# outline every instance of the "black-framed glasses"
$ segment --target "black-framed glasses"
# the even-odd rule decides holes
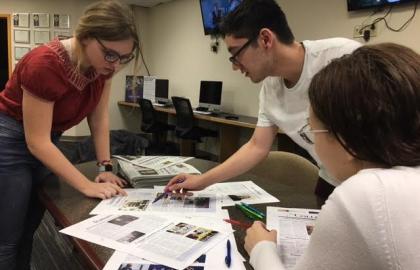
[[[309,144],[314,144],[314,133],[327,133],[330,131],[326,130],[311,130],[309,124],[305,124],[298,132],[298,133],[304,141],[308,143]]]
[[[126,64],[130,62],[135,56],[134,52],[128,53],[130,54],[121,55],[117,52],[113,50],[108,48],[97,38],[96,37],[97,42],[101,45],[104,55],[105,62],[106,61],[110,63],[114,63],[119,60],[119,63],[122,64]]]
[[[243,45],[230,57],[229,56],[229,60],[232,64],[239,65],[240,63],[238,59],[237,61],[237,58],[241,52],[245,50],[258,36],[258,35],[250,39]]]

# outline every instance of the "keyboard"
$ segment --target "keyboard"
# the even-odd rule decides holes
[[[195,111],[200,111],[207,112],[208,110],[208,108],[206,107],[199,107],[195,108]]]

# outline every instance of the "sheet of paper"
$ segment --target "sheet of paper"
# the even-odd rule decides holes
[[[277,248],[282,261],[286,269],[292,269],[295,265],[300,256],[301,256],[309,243],[310,236],[313,230],[315,222],[320,210],[312,209],[284,208],[278,207],[267,207],[267,228],[271,229],[275,229],[279,232],[277,235]]]
[[[127,192],[127,196],[117,196],[109,199],[103,200],[89,213],[93,215],[104,214],[122,214],[137,215],[145,213],[154,213],[158,215],[165,211],[165,216],[169,213],[172,215],[200,215],[209,216],[217,214],[222,210],[217,199],[214,195],[207,195],[203,193],[197,195],[181,197],[175,196],[166,196],[154,203],[151,203],[163,193],[149,189],[123,189]]]
[[[268,203],[279,202],[279,200],[273,196],[251,181],[244,181],[240,182],[226,182],[214,184],[203,190],[195,193],[200,194],[201,192],[209,194],[217,194],[218,198],[221,202],[221,206],[232,206],[236,203],[243,202],[249,204],[255,204]]]
[[[171,220],[161,216],[145,215],[140,216],[128,215],[97,215],[61,230],[60,232],[66,234],[113,249],[122,250],[128,247],[133,247],[147,235],[171,224]]]
[[[176,269],[183,269],[192,264],[196,259],[221,242],[226,240],[231,232],[218,231],[206,226],[191,223],[192,219],[187,220],[179,219],[171,222],[160,216],[139,216],[139,217],[128,215],[98,215],[62,230],[61,232],[72,236],[114,249],[119,250],[152,262],[172,267]]]
[[[174,156],[143,156],[139,157],[134,157],[129,161],[137,165],[148,168],[157,170],[160,169],[168,167],[174,165],[174,164],[183,163],[191,159],[193,159],[193,157]],[[117,157],[122,157],[127,159],[127,156],[114,156]]]
[[[226,256],[226,243],[223,241],[214,247],[205,254],[201,255],[193,264],[189,266],[188,270],[202,270],[206,269],[210,270],[215,269],[222,269],[241,270],[246,268],[243,263],[244,259],[237,250],[237,249],[233,234],[228,235],[232,245],[232,263],[230,268],[227,267],[224,262],[224,256]],[[120,270],[129,265],[131,266],[133,270],[144,269],[153,269],[170,270],[172,269],[162,265],[155,265],[150,262],[123,252],[116,251],[112,256],[105,266],[103,270]],[[231,230],[231,225],[221,220],[224,218],[229,218],[228,211],[223,209],[222,215],[210,218],[194,217],[186,217],[186,219],[193,219],[196,224],[206,225],[217,230],[223,230],[227,231]]]
[[[155,100],[155,83],[156,77],[154,76],[144,76],[143,93],[143,98],[148,99],[152,101]]]

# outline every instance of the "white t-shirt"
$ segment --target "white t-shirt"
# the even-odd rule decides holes
[[[324,205],[316,222],[308,247],[293,269],[300,270],[304,269],[319,270],[324,269],[345,270],[356,269],[361,270],[384,269],[393,269],[416,270],[420,269],[420,213],[419,209],[420,201],[420,166],[418,167],[396,167],[389,169],[366,169],[361,171],[341,184],[334,191]],[[266,269],[284,269],[277,254],[274,242],[264,241],[259,243],[252,249],[250,261],[255,270]]]
[[[298,81],[292,88],[287,88],[282,77],[269,77],[264,80],[260,93],[259,113],[257,126],[262,127],[277,126],[297,144],[308,151],[311,156],[317,161],[321,168],[320,172],[320,176],[331,184],[335,186],[339,184],[328,175],[319,163],[319,160],[314,151],[313,146],[304,141],[297,133],[307,122],[309,110],[308,88],[314,75],[334,59],[350,53],[362,45],[354,40],[342,38],[331,38],[322,40],[302,42],[305,48],[305,58],[302,73]]]

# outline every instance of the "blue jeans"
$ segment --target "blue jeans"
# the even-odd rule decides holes
[[[29,151],[26,144],[22,123],[4,114],[0,113],[0,270],[7,269],[22,269],[26,270],[30,269],[30,264],[32,248],[33,236],[42,219],[45,209],[40,202],[36,192],[46,175],[50,173]],[[57,142],[59,138],[60,134],[52,134],[52,141]]]

